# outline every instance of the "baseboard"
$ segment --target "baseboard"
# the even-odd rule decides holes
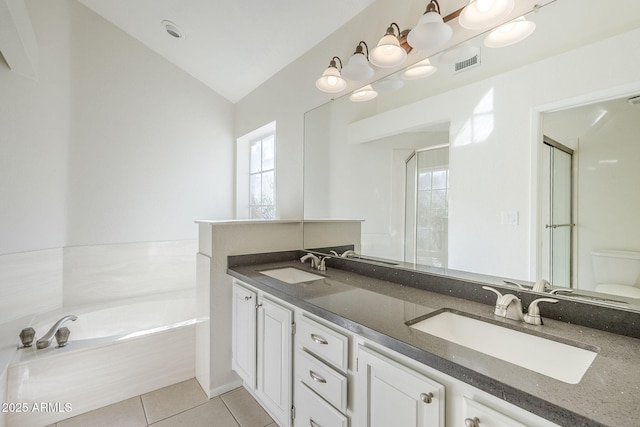
[[[243,385],[242,379],[238,379],[234,381],[215,388],[210,390],[209,393],[209,398],[212,398],[220,395],[237,388]]]

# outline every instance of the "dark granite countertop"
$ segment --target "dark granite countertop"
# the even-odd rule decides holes
[[[545,306],[541,306],[544,326],[534,326],[493,316],[493,306],[482,303],[381,280],[331,267],[325,272],[311,270],[309,265],[294,261],[278,261],[247,265],[232,265],[228,270],[229,274],[278,298],[375,342],[562,426],[604,426],[640,425],[640,340],[599,330],[544,318]],[[598,349],[598,355],[578,385],[568,384],[406,326],[405,322],[445,308],[462,312],[510,327],[531,333]],[[263,271],[283,267],[294,267],[304,271],[322,275],[323,279],[297,284],[289,284],[259,273]]]

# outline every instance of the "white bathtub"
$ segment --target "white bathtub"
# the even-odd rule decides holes
[[[43,426],[110,404],[194,377],[195,373],[195,297],[192,292],[168,293],[157,297],[109,303],[109,305],[58,310],[36,318],[32,324],[36,331],[36,337],[41,337],[60,318],[70,313],[79,316],[75,322],[69,321],[64,324],[71,332],[67,346],[58,349],[54,338],[50,348],[37,350],[34,344],[31,348],[18,350],[7,372],[7,403],[14,404],[7,416],[7,426]]]

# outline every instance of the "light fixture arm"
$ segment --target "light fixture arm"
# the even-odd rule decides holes
[[[357,54],[364,54],[368,61],[369,57],[369,51],[368,46],[365,41],[360,41],[358,44],[354,53],[354,55]],[[363,44],[366,51],[366,55],[362,46]]]
[[[397,23],[393,22],[392,22],[388,28],[387,28],[385,36],[390,35],[396,36],[398,38],[400,37],[401,31]],[[394,29],[394,27],[393,29],[394,25],[397,30],[397,35]]]
[[[329,66],[330,69],[332,67],[338,69],[336,62],[336,58],[340,65],[339,71],[340,70],[342,70],[343,66],[341,60],[338,56],[334,56],[331,60]]]
[[[437,0],[430,0],[429,4],[428,4],[426,9],[425,14],[431,12],[435,12],[439,14],[441,14],[439,4]]]

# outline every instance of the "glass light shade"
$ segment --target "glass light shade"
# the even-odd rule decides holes
[[[323,73],[321,77],[316,80],[316,87],[320,90],[324,92],[331,93],[336,93],[341,91],[345,89],[347,84],[345,80],[341,76],[339,70],[335,67],[328,67]]]
[[[415,80],[427,77],[433,74],[437,71],[437,67],[432,65],[428,58],[413,65],[403,72],[402,78],[406,80]]]
[[[377,46],[370,52],[369,57],[372,64],[382,68],[391,68],[399,65],[403,63],[407,56],[405,49],[401,47],[397,37],[394,35],[386,35],[381,38]]]
[[[364,81],[369,79],[374,76],[374,71],[366,57],[363,53],[354,53],[348,62],[342,70],[342,76],[347,79],[357,81]]]
[[[463,44],[456,47],[446,51],[441,54],[438,58],[438,62],[444,64],[453,64],[470,59],[477,55],[480,49],[475,46],[468,44]]]
[[[458,19],[461,26],[468,29],[486,29],[499,24],[513,11],[515,3],[514,0],[472,0],[462,11]]]
[[[519,17],[519,18],[502,25],[494,30],[488,35],[485,37],[484,42],[487,47],[496,48],[508,46],[520,42],[529,36],[534,32],[536,25],[534,22],[528,21],[523,17]]]
[[[428,12],[423,15],[416,26],[409,33],[407,37],[407,41],[411,47],[422,50],[435,49],[441,47],[449,41],[452,35],[452,29],[448,24],[444,23],[443,18],[436,12]]]
[[[371,100],[377,97],[378,92],[373,89],[370,84],[360,89],[359,89],[350,95],[349,99],[354,102],[363,102]]]

